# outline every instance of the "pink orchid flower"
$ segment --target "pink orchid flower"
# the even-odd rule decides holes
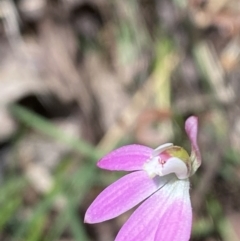
[[[140,145],[130,145],[122,147],[111,152],[100,160],[97,165],[101,168],[111,170],[135,171],[123,177],[108,187],[95,199],[86,212],[85,219],[85,223],[96,223],[105,221],[116,217],[127,211],[140,203],[141,204],[133,213],[121,229],[116,237],[115,241],[188,241],[190,237],[192,221],[192,212],[189,191],[189,176],[195,173],[201,162],[201,158],[197,142],[198,122],[197,117],[191,116],[185,123],[185,130],[191,142],[192,151],[190,156],[183,148],[169,143],[160,146],[154,150],[148,147]]]

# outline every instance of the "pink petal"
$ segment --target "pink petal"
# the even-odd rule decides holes
[[[197,166],[196,168],[200,166],[201,164],[201,156],[197,141],[198,127],[198,118],[196,116],[192,116],[188,118],[185,123],[185,129],[188,136],[191,142],[192,150],[191,156],[195,158],[197,162]]]
[[[113,170],[131,171],[136,170],[141,170],[144,163],[151,155],[153,149],[150,148],[145,146],[139,145],[128,145],[117,149],[111,152],[101,159],[97,164],[97,166],[104,169]]]
[[[145,171],[137,171],[123,177],[105,189],[94,201],[90,206],[87,211],[85,217],[85,222],[90,223],[96,223],[108,220],[113,218],[125,212],[133,207],[142,201],[153,193],[165,184],[165,180],[157,180],[149,178]]]
[[[190,238],[192,222],[192,212],[190,199],[188,194],[183,199],[179,199],[174,201],[164,214],[162,217],[157,230],[154,241],[155,240],[156,241],[162,240],[167,241],[188,241]]]
[[[188,180],[177,180],[173,175],[169,176],[174,177],[174,181],[170,181],[145,201],[139,207],[132,215],[124,225],[116,237],[115,241],[137,241],[135,240],[153,241],[155,238],[155,236],[159,223],[161,223],[163,218],[165,221],[165,213],[168,212],[169,208],[172,208],[173,212],[175,211],[173,204],[175,200],[182,196],[187,190],[187,195],[189,199],[189,184]],[[159,235],[157,241],[165,240]],[[160,177],[160,179],[164,179],[169,178],[169,177]],[[178,208],[176,211],[178,212]]]

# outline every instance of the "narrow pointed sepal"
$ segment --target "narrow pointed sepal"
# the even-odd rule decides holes
[[[201,156],[197,141],[198,127],[198,119],[196,116],[192,116],[188,118],[185,123],[185,129],[191,143],[191,153],[190,157],[191,165],[191,175],[195,173],[198,168],[201,164]]]

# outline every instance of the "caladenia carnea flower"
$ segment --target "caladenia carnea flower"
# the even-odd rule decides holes
[[[136,205],[140,204],[120,230],[115,241],[188,241],[190,237],[192,222],[192,212],[189,191],[189,182],[188,178],[193,175],[201,163],[201,158],[197,142],[198,122],[197,117],[191,116],[185,123],[185,129],[191,143],[191,154],[189,155],[182,147],[176,146],[170,143],[164,144],[154,150],[148,147],[140,145],[130,145],[124,146],[111,152],[100,160],[97,165],[101,168],[109,170],[126,171],[134,171],[126,175],[108,187],[95,199],[86,212],[85,219],[85,223],[99,223],[116,217],[127,211]]]

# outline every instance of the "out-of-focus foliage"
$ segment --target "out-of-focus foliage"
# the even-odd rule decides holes
[[[240,143],[240,71],[240,4],[238,0],[135,0],[131,1],[89,0],[0,0],[0,205],[1,209],[0,222],[0,240],[7,241],[112,241],[118,230],[128,217],[131,211],[111,221],[94,225],[83,224],[84,213],[91,202],[102,189],[124,173],[112,173],[96,169],[95,162],[107,152],[121,145],[129,143],[139,143],[154,147],[166,142],[172,142],[190,149],[183,128],[184,119],[193,114],[199,116],[200,126],[199,141],[203,158],[203,164],[192,180],[191,193],[194,215],[191,241],[239,241],[240,205],[240,161],[239,157]]]

